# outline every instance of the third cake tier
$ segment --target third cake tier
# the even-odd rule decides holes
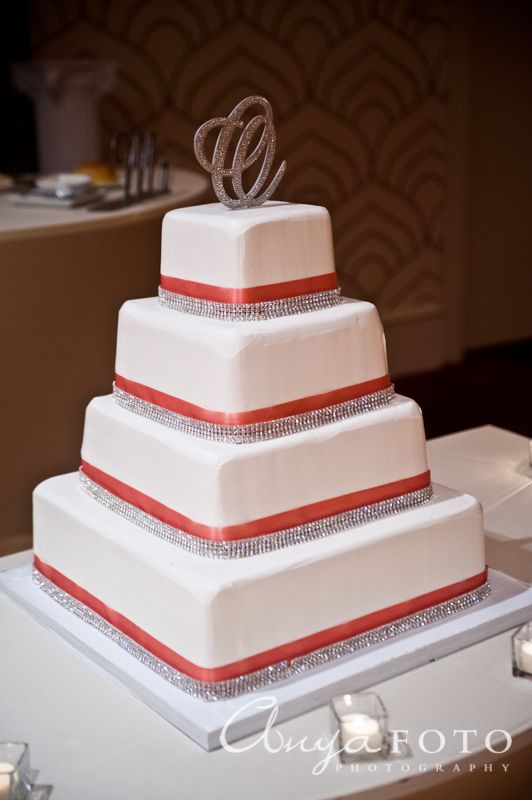
[[[423,502],[430,495],[430,477],[427,466],[423,423],[420,408],[410,399],[398,396],[387,406],[326,425],[280,438],[242,445],[197,439],[126,411],[109,396],[94,399],[87,408],[82,454],[82,475],[86,488],[105,504],[115,501],[115,509],[145,526],[161,523],[176,531],[193,545],[208,550],[211,542],[254,542],[251,552],[229,552],[225,555],[251,554],[261,547],[269,549],[332,533],[367,519],[387,515]]]

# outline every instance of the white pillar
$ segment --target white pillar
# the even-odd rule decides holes
[[[16,88],[34,99],[36,113],[37,137],[40,171],[46,173],[69,171],[82,162],[99,160],[101,155],[97,111],[97,100],[114,87],[116,65],[112,62],[83,60],[31,62],[14,64],[13,75]]]

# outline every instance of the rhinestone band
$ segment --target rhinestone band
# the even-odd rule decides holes
[[[144,665],[152,670],[172,685],[193,696],[208,701],[224,700],[275,684],[279,681],[295,677],[309,670],[335,661],[364,649],[384,643],[403,633],[419,629],[471,608],[488,597],[491,591],[489,581],[472,591],[419,612],[402,618],[369,631],[324,647],[290,661],[281,661],[259,670],[227,680],[209,683],[192,678],[173,668],[150,653],[97,614],[46,579],[38,570],[33,569],[33,579],[36,585],[64,608],[106,636]]]
[[[80,470],[80,481],[82,489],[91,497],[110,510],[154,535],[195,555],[213,558],[232,559],[249,557],[329,536],[350,528],[414,508],[430,501],[432,494],[432,485],[412,492],[289,528],[251,538],[223,541],[203,539],[161,521],[108,491],[93,481]]]
[[[231,321],[249,321],[264,320],[319,310],[341,304],[340,288],[296,296],[283,299],[250,303],[227,303],[205,300],[175,293],[159,287],[159,300],[165,307],[185,313],[218,320]]]
[[[339,403],[323,408],[264,422],[240,425],[225,425],[195,419],[163,408],[122,390],[113,383],[113,394],[118,405],[127,410],[156,422],[190,435],[214,441],[240,444],[257,442],[272,439],[315,428],[389,405],[395,397],[394,387],[390,386],[385,389],[351,400]]]

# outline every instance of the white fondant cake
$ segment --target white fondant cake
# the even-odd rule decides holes
[[[86,413],[81,476],[67,475],[44,482],[35,492],[35,581],[55,598],[185,690],[211,699],[245,691],[297,673],[303,659],[306,668],[341,656],[367,631],[384,624],[387,636],[482,600],[486,593],[481,509],[474,499],[437,487],[432,500],[421,411],[411,399],[395,396],[388,377],[383,333],[376,309],[368,302],[338,301],[329,219],[326,209],[272,202],[261,208],[231,211],[218,204],[169,212],[163,224],[161,298],[127,302],[120,313],[115,394],[92,400]]]

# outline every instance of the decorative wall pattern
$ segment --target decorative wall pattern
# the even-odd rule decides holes
[[[200,123],[213,116],[226,113],[246,94],[265,94],[272,102],[278,134],[278,155],[289,162],[280,193],[280,198],[326,205],[332,214],[337,262],[344,293],[377,301],[384,319],[444,312],[445,303],[444,257],[450,117],[449,88],[449,53],[455,3],[429,0],[128,0],[31,0],[33,58],[101,57],[118,62],[117,90],[101,104],[102,133],[106,139],[118,129],[156,129],[162,149],[178,165],[197,168],[192,149],[193,133]]]

